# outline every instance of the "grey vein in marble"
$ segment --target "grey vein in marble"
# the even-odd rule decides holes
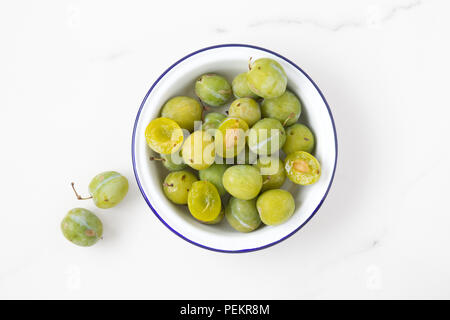
[[[228,30],[224,28],[218,27],[213,30],[217,33],[226,33]]]
[[[367,18],[356,21],[347,21],[343,22],[333,25],[326,24],[320,21],[309,19],[286,19],[281,18],[277,19],[269,19],[255,22],[247,26],[251,28],[264,26],[269,25],[310,25],[322,29],[334,32],[349,28],[361,28],[369,25]],[[423,4],[421,0],[417,0],[409,4],[395,6],[389,10],[386,14],[378,18],[376,22],[380,23],[384,23],[394,18],[399,14],[404,11],[408,11]]]
[[[95,57],[90,60],[92,61],[101,61],[108,62],[116,60],[125,56],[129,54],[130,53],[125,51],[121,51],[119,52],[112,53],[110,54],[105,56],[99,57]]]
[[[381,20],[383,22],[385,22],[395,17],[399,12],[403,11],[407,11],[413,8],[420,6],[422,3],[422,1],[421,0],[417,0],[409,4],[397,6],[391,9]]]

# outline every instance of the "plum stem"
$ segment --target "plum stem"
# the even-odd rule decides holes
[[[150,159],[152,161],[160,161],[165,162],[166,160],[162,158],[159,158],[151,156]]]
[[[74,185],[75,185],[73,181],[71,184],[71,185],[74,192],[78,200],[88,200],[93,198],[92,196],[88,197],[82,197],[81,194],[80,196],[76,190]]]
[[[248,63],[249,72],[251,69],[251,65],[252,57],[250,57]]]
[[[204,104],[202,100],[201,102],[202,106],[204,111],[210,111],[211,110],[210,107]]]
[[[271,177],[269,176],[267,176],[265,181],[263,181],[263,185],[269,182]]]
[[[287,122],[291,119],[295,117],[295,113],[293,112],[289,114],[289,115],[283,123],[283,126],[286,126]]]

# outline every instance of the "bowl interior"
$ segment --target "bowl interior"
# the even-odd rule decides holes
[[[305,74],[284,58],[258,48],[242,46],[222,46],[200,51],[181,60],[165,73],[154,85],[143,103],[137,118],[133,139],[133,157],[137,181],[146,200],[162,221],[173,231],[187,240],[201,246],[220,251],[247,251],[261,248],[277,242],[292,234],[306,222],[320,206],[329,189],[334,173],[336,158],[336,140],[333,121],[326,103],[318,90]],[[240,233],[231,228],[225,220],[220,224],[211,226],[202,224],[192,218],[186,206],[176,205],[167,200],[162,191],[162,182],[168,172],[158,161],[149,161],[149,157],[155,154],[147,147],[144,133],[148,123],[159,115],[162,105],[173,96],[184,95],[194,97],[193,84],[198,77],[205,73],[217,73],[223,75],[231,82],[236,75],[246,71],[250,56],[254,59],[268,57],[276,60],[283,66],[288,77],[288,88],[298,96],[302,103],[302,113],[299,121],[309,126],[315,135],[316,141],[315,155],[322,165],[322,175],[317,183],[311,186],[299,186],[287,181],[282,188],[292,193],[296,202],[295,214],[284,224],[273,227],[265,226],[251,233]],[[223,112],[227,107],[210,111]]]

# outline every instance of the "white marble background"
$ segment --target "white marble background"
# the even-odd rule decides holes
[[[0,260],[0,298],[296,298],[450,298],[450,214],[449,205],[450,177],[448,74],[450,70],[449,19],[450,2],[442,0],[246,1],[84,1],[80,0],[22,1],[0,1],[0,133],[2,148]],[[272,49],[293,60],[312,76],[324,93],[334,113],[339,137],[339,163],[334,185],[323,207],[311,222],[287,241],[266,250],[249,254],[231,255],[211,252],[195,247],[173,235],[153,216],[138,191],[131,168],[130,147],[132,127],[139,104],[149,87],[162,71],[179,58],[199,48],[220,43],[249,43]],[[59,230],[60,220],[70,208],[82,205],[93,210],[93,203],[77,203],[68,184],[73,180],[83,187],[97,172],[114,168],[126,175],[131,183],[130,194],[121,205],[101,215],[105,228],[105,240],[91,248],[77,248],[64,239]]]

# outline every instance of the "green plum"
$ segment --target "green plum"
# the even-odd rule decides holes
[[[179,96],[172,98],[166,102],[161,111],[161,116],[167,118],[174,120],[180,127],[187,130],[191,132],[194,130],[194,123],[197,121],[201,121],[202,117],[203,108],[198,101],[192,98],[184,96]]]
[[[193,183],[188,195],[188,206],[189,210],[193,217],[202,222],[210,224],[214,224],[220,222],[223,216],[223,212],[221,203],[221,199],[216,187],[211,183],[207,181],[198,181]]]
[[[228,222],[235,230],[246,233],[256,230],[261,224],[261,220],[258,212],[256,206],[256,199],[248,200],[243,200],[232,197],[229,201],[225,211],[225,216]]]
[[[160,155],[164,166],[165,167],[170,171],[176,171],[181,170],[187,167],[187,166],[184,162],[181,153],[181,148],[180,150],[174,153],[170,154],[162,154]]]
[[[164,193],[169,200],[176,204],[187,204],[188,198],[188,194],[193,183],[199,180],[197,178],[193,173],[183,170],[169,173],[166,177],[163,184],[163,189]]]
[[[198,130],[200,131],[194,131],[186,140],[182,148],[182,154],[184,162],[188,165],[194,169],[198,170],[202,170],[207,168],[214,163],[215,159],[215,155],[214,140],[213,136],[208,133],[204,131]]]
[[[94,245],[98,240],[102,238],[103,230],[103,226],[101,220],[94,214],[90,211],[82,208],[76,208],[69,211],[62,221],[61,226],[62,232],[66,239],[79,246],[88,247]]]
[[[218,156],[225,158],[233,158],[241,152],[245,148],[246,136],[248,130],[248,126],[246,122],[239,118],[235,118],[229,117],[222,121],[222,122],[219,126],[215,136],[215,149]]]
[[[251,150],[259,155],[270,155],[276,152],[281,148],[282,148],[286,140],[286,136],[284,128],[278,120],[270,118],[264,118],[259,121],[250,129],[248,137],[248,143],[250,150]]]
[[[235,97],[238,98],[246,98],[244,97],[256,99],[259,98],[256,94],[251,91],[248,85],[247,76],[247,72],[238,75],[233,79],[232,84],[232,89]]]
[[[272,59],[266,58],[262,58],[255,61],[249,65],[249,70],[247,75],[248,85],[251,91],[257,95],[266,99],[275,98],[281,96],[285,92],[287,84],[287,77],[283,67],[279,63]]]
[[[295,209],[295,202],[292,195],[288,191],[280,189],[273,189],[263,192],[258,198],[256,204],[260,217],[263,223],[267,225],[273,226],[281,224],[288,220],[293,214]]]
[[[283,161],[277,157],[260,157],[255,165],[259,169],[261,174],[263,178],[263,186],[261,191],[265,191],[271,189],[279,189],[284,183],[286,179],[286,175]]]
[[[225,188],[233,197],[244,200],[249,200],[255,198],[259,193],[262,187],[262,177],[258,169],[250,165],[236,165],[231,167],[226,170],[223,176],[223,184]]]
[[[310,129],[305,125],[297,123],[291,126],[286,129],[286,141],[283,147],[283,150],[287,155],[296,151],[304,151],[310,153],[314,150],[315,142],[314,136]]]
[[[321,173],[321,167],[319,161],[315,157],[308,153],[303,151],[296,151],[288,155],[285,160],[285,168],[288,178],[293,182],[297,184],[304,185],[310,185],[316,183],[320,177]]]
[[[251,98],[239,98],[234,101],[230,106],[228,115],[231,117],[239,118],[243,120],[247,123],[249,127],[253,126],[255,123],[261,119],[261,112],[259,104]]]
[[[72,186],[78,199],[83,200],[92,198],[96,206],[103,209],[111,208],[115,206],[123,200],[126,195],[128,191],[129,186],[127,178],[126,178],[119,173],[114,171],[108,171],[99,174],[92,179],[89,185],[89,192],[91,196],[90,198],[83,198],[79,196],[74,187],[74,185],[72,182]]]
[[[170,154],[179,150],[183,143],[184,138],[183,131],[179,125],[174,120],[167,118],[161,117],[153,120],[149,123],[146,129],[145,134],[146,140],[149,147],[154,151],[161,154]]]
[[[289,126],[297,122],[300,116],[302,107],[300,101],[291,91],[286,91],[279,97],[268,99],[264,99],[261,106],[261,110],[263,117],[268,118],[274,118],[278,120],[285,126]]]
[[[195,86],[195,92],[201,101],[210,106],[214,107],[218,107],[222,106],[228,102],[232,96],[232,90],[230,85],[227,80],[223,77],[219,75],[215,74],[204,74],[196,81]]]
[[[225,164],[220,164],[214,163],[209,167],[205,169],[199,171],[199,176],[200,180],[208,181],[212,183],[217,189],[220,195],[220,196],[224,196],[227,193],[223,185],[222,179],[224,173],[229,166]]]
[[[165,168],[169,170],[170,171],[176,171],[181,170],[187,167],[187,166],[184,162],[180,152],[181,150],[177,152],[172,154],[162,154],[158,157],[151,156],[150,159],[152,161],[161,161]]]

